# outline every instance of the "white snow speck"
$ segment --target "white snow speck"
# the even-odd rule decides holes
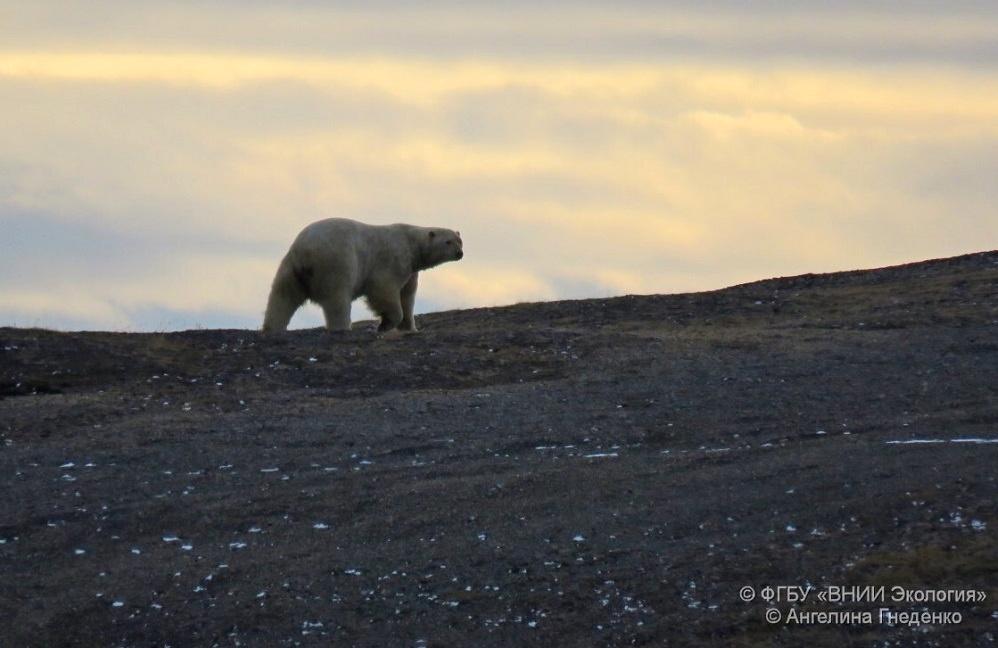
[[[74,554],[77,555],[83,555],[87,552],[83,549],[79,548],[74,550]]]
[[[133,548],[130,550],[132,554],[139,555],[141,554],[141,550],[137,548]]]
[[[327,529],[330,527],[328,525],[322,522],[317,522],[313,524],[313,528],[318,530],[322,530]]]
[[[166,536],[162,536],[162,540],[167,543],[179,541],[179,537],[172,535],[164,535]]]
[[[189,544],[185,544],[180,546],[181,550],[186,551],[190,551],[193,549],[193,545]]]
[[[71,462],[68,462],[58,467],[64,469],[66,469],[75,467],[75,463]]]
[[[277,472],[280,470],[277,466],[272,468],[264,468],[260,469],[260,472],[265,473],[270,473]]]
[[[118,608],[122,607],[124,606],[124,602],[120,601],[114,601],[112,604],[113,607]]]
[[[317,362],[317,358],[313,357],[309,357],[308,360],[311,363]]]
[[[262,531],[263,530],[259,527],[255,526],[248,529],[249,534],[250,533],[261,533]]]
[[[942,439],[910,439],[908,440],[894,440],[884,442],[890,445],[928,444],[946,443],[946,440]]]
[[[886,441],[885,443],[891,445],[937,444],[948,443],[991,444],[998,444],[998,438],[953,438],[948,440],[944,439],[917,439],[895,440]]]
[[[595,453],[583,455],[584,458],[614,458],[618,457],[618,453],[613,452],[611,453]]]
[[[970,524],[971,528],[975,531],[984,531],[986,528],[986,523],[980,520],[976,519],[971,519]]]
[[[246,542],[236,541],[238,542],[233,542],[229,544],[229,548],[235,550],[242,549],[248,546]]]
[[[580,534],[575,535],[572,540],[578,543],[584,542],[585,540],[584,536]]]
[[[791,523],[792,524],[787,524],[786,528],[786,532],[790,533],[794,533],[798,530],[797,529],[795,525]]]
[[[362,575],[362,572],[357,569],[352,568],[344,570],[344,573],[349,575],[358,576]]]

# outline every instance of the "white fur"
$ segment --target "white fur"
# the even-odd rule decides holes
[[[347,219],[333,219],[316,221],[301,231],[280,264],[272,285],[263,325],[264,332],[285,331],[295,311],[309,298],[324,310],[327,330],[348,330],[351,324],[350,307],[353,300],[363,295],[373,311],[381,317],[380,332],[393,329],[416,330],[413,314],[414,299],[418,283],[418,272],[463,257],[462,243],[459,232],[441,228],[431,228],[402,224],[374,226]]]

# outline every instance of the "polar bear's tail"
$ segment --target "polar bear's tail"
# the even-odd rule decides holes
[[[285,331],[294,313],[305,301],[308,297],[308,289],[307,280],[310,273],[306,270],[295,268],[289,253],[282,261],[274,278],[269,296],[263,324],[263,332],[281,332]]]

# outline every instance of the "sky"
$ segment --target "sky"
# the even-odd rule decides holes
[[[275,266],[300,228],[323,217],[348,217],[374,224],[402,222],[461,230],[466,257],[422,274],[416,312],[544,300],[707,290],[775,276],[880,266],[998,248],[998,6],[993,2],[474,2],[349,2],[0,0],[0,326],[143,331],[197,328],[258,328]],[[321,311],[311,304],[297,314],[291,328],[320,326]],[[370,317],[358,301],[354,319]]]

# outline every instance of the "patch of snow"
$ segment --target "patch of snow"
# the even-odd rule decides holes
[[[942,439],[911,439],[907,440],[892,440],[884,442],[889,445],[898,445],[921,444],[931,444],[946,443],[946,440]]]
[[[935,444],[950,443],[988,444],[998,444],[998,438],[953,438],[951,439],[920,439],[890,440],[885,442],[886,444],[893,445]]]

